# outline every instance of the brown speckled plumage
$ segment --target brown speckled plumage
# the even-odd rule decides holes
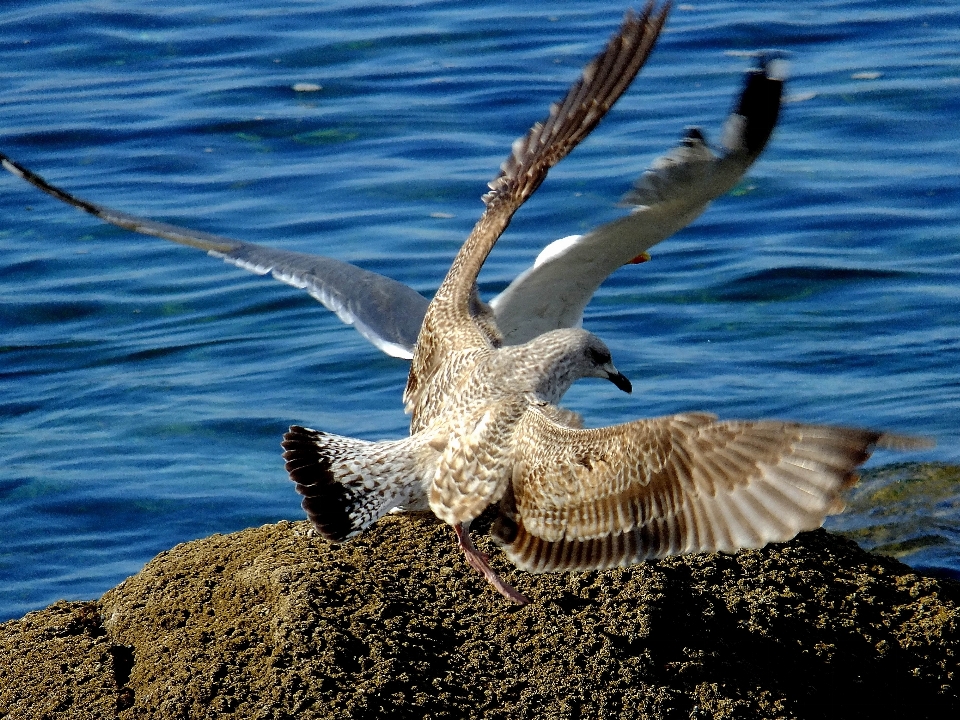
[[[413,416],[412,432],[427,424],[418,406],[431,380],[441,366],[456,361],[451,355],[473,349],[494,347],[488,327],[496,325],[491,313],[485,311],[477,295],[476,278],[489,253],[518,209],[542,183],[549,170],[590,133],[631,83],[649,55],[666,19],[669,9],[669,2],[655,15],[652,0],[639,17],[628,13],[619,31],[600,54],[589,64],[561,101],[551,106],[548,117],[533,126],[525,136],[514,142],[511,154],[501,167],[501,172],[489,185],[491,189],[484,197],[486,209],[455,258],[444,280],[429,306],[418,338],[403,400]]]
[[[495,573],[469,540],[468,524],[491,504],[500,504],[494,534],[513,563],[532,572],[605,568],[672,554],[756,547],[820,526],[826,514],[842,509],[841,491],[855,481],[854,471],[877,445],[911,445],[914,441],[865,430],[762,421],[718,421],[709,414],[692,413],[586,430],[577,414],[556,406],[574,381],[586,377],[606,378],[628,392],[631,384],[617,371],[603,342],[583,329],[554,330],[519,346],[501,347],[495,320],[477,296],[476,279],[485,259],[519,207],[537,189],[549,170],[591,131],[632,80],[649,53],[666,19],[669,3],[655,13],[652,2],[638,18],[628,14],[620,30],[547,117],[516,143],[485,198],[486,210],[460,250],[425,316],[403,398],[412,415],[410,436],[402,440],[371,443],[294,427],[284,438],[286,466],[316,527],[333,541],[351,537],[393,508],[428,509],[454,528],[466,560],[507,597],[521,604],[528,601]]]
[[[754,548],[794,537],[798,532],[818,528],[826,515],[843,510],[842,491],[856,481],[855,468],[867,459],[873,446],[901,447],[919,444],[914,440],[867,430],[772,421],[718,421],[707,413],[684,414],[589,430],[563,428],[538,412],[527,413],[514,434],[515,459],[511,497],[501,505],[501,516],[493,532],[516,565],[533,572],[608,568],[669,555]]]

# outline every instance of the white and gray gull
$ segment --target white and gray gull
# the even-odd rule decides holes
[[[285,466],[304,498],[303,505],[317,529],[332,541],[347,541],[395,507],[426,508],[453,527],[466,560],[506,597],[522,605],[529,601],[491,568],[487,557],[472,546],[468,524],[492,504],[499,512],[492,533],[513,563],[532,572],[609,568],[672,554],[759,547],[820,526],[825,516],[843,508],[841,492],[856,480],[855,469],[868,458],[873,447],[916,447],[924,441],[870,430],[775,421],[720,421],[707,413],[689,413],[585,430],[577,415],[556,405],[573,382],[584,377],[606,378],[629,393],[630,383],[613,365],[609,350],[600,339],[583,329],[554,329],[519,345],[504,345],[497,318],[478,296],[476,276],[516,211],[544,180],[548,171],[586,137],[630,84],[655,43],[669,11],[669,2],[655,10],[652,1],[638,17],[629,13],[618,32],[545,119],[517,141],[484,200],[487,206],[427,309],[414,352],[403,401],[412,415],[410,436],[397,440],[370,442],[293,426],[283,440]]]
[[[621,202],[631,208],[630,213],[584,234],[565,237],[548,244],[530,267],[517,276],[501,294],[489,301],[505,345],[520,344],[552,329],[580,326],[587,305],[601,283],[620,266],[648,258],[646,251],[695,220],[712,201],[735,186],[763,150],[777,122],[782,97],[784,62],[770,58],[746,74],[744,86],[724,126],[719,155],[712,152],[699,128],[689,128],[679,145],[655,160]],[[270,273],[277,279],[304,290],[354,327],[375,346],[394,357],[410,359],[429,300],[403,283],[334,258],[277,249],[144,218],[80,198],[55,185],[1,152],[0,163],[5,169],[52,196],[113,225],[197,248],[258,275]]]

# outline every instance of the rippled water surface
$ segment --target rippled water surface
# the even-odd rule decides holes
[[[619,368],[635,381],[632,397],[600,382],[583,381],[569,399],[594,425],[699,408],[730,417],[771,417],[873,426],[932,436],[937,449],[904,455],[878,453],[870,465],[879,469],[855,499],[855,512],[831,522],[854,532],[877,523],[895,530],[867,543],[892,548],[914,565],[960,575],[960,492],[952,466],[960,462],[960,195],[956,168],[960,165],[960,24],[954,2],[746,2],[679,4],[647,68],[597,132],[558,167],[517,217],[480,277],[485,294],[498,292],[548,241],[617,217],[616,201],[648,163],[696,123],[714,140],[756,49],[780,49],[791,61],[790,97],[770,146],[742,183],[685,231],[654,249],[654,262],[622,269],[608,281],[589,309],[585,325],[609,341]],[[391,275],[429,296],[481,210],[479,199],[515,137],[541,116],[617,26],[625,6],[604,0],[571,3],[441,2],[393,5],[285,0],[94,2],[17,1],[0,8],[0,149],[82,197],[138,214],[287,249],[331,255]],[[383,356],[308,296],[268,278],[254,277],[193,250],[105,226],[5,175],[0,184],[0,619],[65,598],[94,598],[176,542],[302,515],[279,456],[279,437],[291,422],[371,439],[397,436],[407,429],[400,401],[407,363]],[[938,462],[923,473],[883,468],[891,462]],[[321,86],[311,93],[292,90],[297,82]]]

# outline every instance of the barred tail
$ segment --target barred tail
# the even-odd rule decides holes
[[[419,478],[417,457],[409,438],[399,441],[370,442],[329,434],[298,426],[291,426],[283,441],[285,468],[296,485],[297,492],[304,496],[302,506],[318,532],[331,541],[340,542],[359,534],[392,509],[402,505],[415,504],[423,492]]]

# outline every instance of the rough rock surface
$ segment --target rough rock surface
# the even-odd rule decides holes
[[[819,530],[759,551],[667,559],[620,571],[534,576],[510,569],[495,550],[492,561],[534,603],[521,609],[510,606],[462,563],[450,530],[427,516],[390,517],[353,542],[335,547],[314,536],[306,523],[287,522],[184,544],[162,554],[97,602],[57,604],[0,626],[0,717],[5,718],[558,718],[806,718],[957,717],[960,706],[960,583],[920,576],[895,560],[867,554],[851,542]]]

